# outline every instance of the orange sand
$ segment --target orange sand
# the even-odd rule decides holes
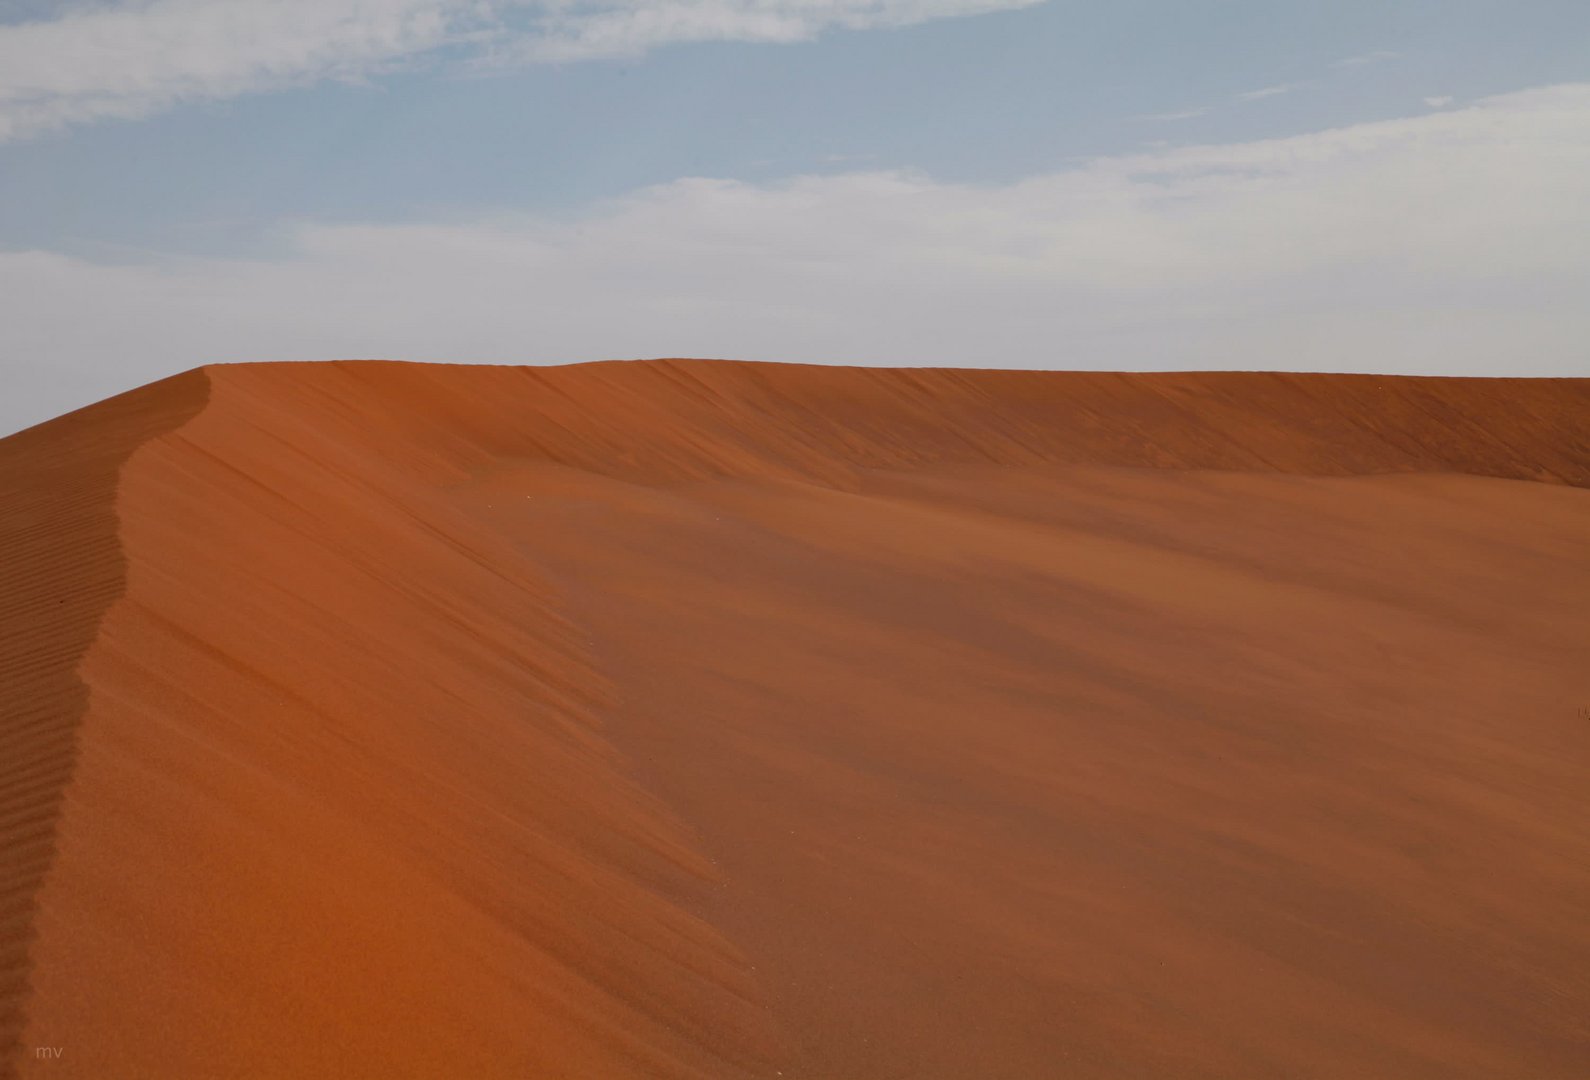
[[[209,367],[0,441],[0,887],[0,1033],[12,1074],[30,1078],[517,1077],[1096,1078],[1581,1077],[1590,1073],[1590,664],[1590,380],[1442,380],[1249,374],[1132,375],[894,371],[675,361],[525,369],[359,363]]]

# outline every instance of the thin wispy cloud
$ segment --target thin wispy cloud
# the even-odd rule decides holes
[[[1240,101],[1255,101],[1280,96],[1293,92],[1302,84],[1296,83],[1288,83],[1270,86],[1237,94],[1235,98]]]
[[[1402,54],[1396,51],[1384,50],[1377,50],[1343,58],[1335,62],[1332,66],[1338,68],[1347,68],[1364,66],[1392,61],[1400,58]]]
[[[1424,103],[1431,108],[1439,109],[1450,105],[1455,99],[1449,95],[1441,96],[1427,96],[1422,99]]]
[[[1267,86],[1235,94],[1231,100],[1239,102],[1253,102],[1284,96],[1310,85],[1310,81],[1298,81]],[[1208,105],[1184,109],[1135,115],[1127,119],[1138,122],[1172,122],[1196,118],[1209,114],[1212,110]],[[1400,54],[1388,51],[1378,51],[1344,59],[1330,65],[1334,68],[1352,68],[1398,58]]]
[[[56,18],[0,25],[0,142],[89,121],[143,117],[176,105],[299,86],[330,79],[364,80],[407,65],[437,62],[449,50],[463,48],[475,65],[567,61],[635,55],[670,44],[713,41],[788,43],[812,40],[826,31],[880,29],[1031,6],[1042,0],[136,0],[104,6],[64,8]]]
[[[486,62],[524,62],[571,61],[633,56],[670,44],[723,41],[787,44],[810,41],[831,29],[860,30],[897,28],[941,18],[972,16],[1033,6],[1045,0],[601,0],[569,3],[556,0],[515,4],[530,11],[531,17],[502,37]]]
[[[185,259],[149,265],[103,265],[47,251],[0,253],[0,318],[12,356],[15,399],[40,411],[6,418],[15,425],[184,367],[220,360],[357,357],[524,362],[649,355],[709,355],[822,362],[1135,368],[1270,368],[1462,373],[1583,374],[1590,312],[1590,205],[1582,196],[1590,165],[1590,84],[1546,88],[1476,101],[1463,108],[1279,139],[1158,150],[1093,160],[1005,185],[959,185],[901,171],[814,175],[765,184],[699,177],[644,189],[571,218],[500,213],[462,224],[309,224],[285,235],[286,255],[269,259]],[[119,384],[105,385],[105,356],[117,357]]]
[[[1211,110],[1208,106],[1190,108],[1182,110],[1155,113],[1141,114],[1130,117],[1131,120],[1141,122],[1172,122],[1196,118],[1207,115]]]

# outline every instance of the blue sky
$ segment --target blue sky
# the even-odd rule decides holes
[[[1590,6],[1579,2],[1278,2],[918,0],[161,0],[96,4],[0,0],[0,432],[206,361],[367,357],[532,363],[679,354],[833,362],[1120,368],[1260,367],[1496,374],[1590,374],[1590,63]]]

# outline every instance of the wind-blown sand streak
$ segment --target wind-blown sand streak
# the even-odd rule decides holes
[[[66,791],[7,783],[38,843],[7,833],[7,895],[26,896],[6,940],[31,939],[29,985],[9,984],[4,1007],[27,1024],[11,1061],[25,1076],[1116,1077],[1581,1075],[1589,1067],[1590,743],[1577,715],[1590,669],[1590,382],[1236,374],[1134,375],[879,370],[671,361],[529,369],[356,363],[214,367],[0,442],[0,469],[53,493],[61,475],[95,477],[82,528],[29,529],[28,497],[6,497],[0,520],[32,544],[7,562],[0,617],[25,630],[50,625],[16,582],[102,579],[53,654],[51,691],[6,679],[2,704],[77,740]]]

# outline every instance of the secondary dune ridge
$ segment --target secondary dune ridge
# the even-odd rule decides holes
[[[1590,700],[1590,381],[1235,374],[1131,375],[894,370],[664,361],[526,369],[354,363],[214,366],[0,440],[5,784],[4,1032],[13,1073],[94,1077],[443,1076],[1578,1076],[1590,1067],[1590,730],[1576,711]]]

